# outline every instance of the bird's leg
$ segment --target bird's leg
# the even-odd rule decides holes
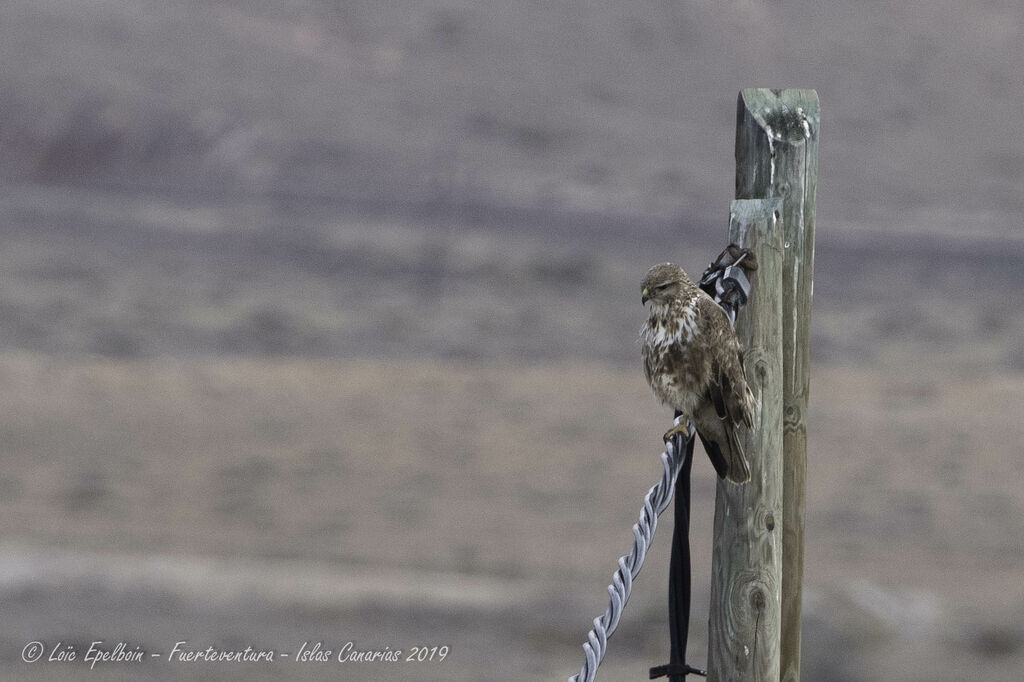
[[[663,438],[666,443],[670,442],[674,437],[678,435],[682,437],[683,442],[688,441],[693,435],[688,423],[688,419],[684,415],[680,415],[675,418],[674,426],[664,434]]]

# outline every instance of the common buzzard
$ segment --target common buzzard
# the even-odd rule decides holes
[[[693,423],[719,476],[736,483],[743,483],[750,479],[750,471],[737,435],[739,425],[752,426],[755,401],[745,379],[740,348],[735,332],[725,311],[691,281],[681,267],[669,262],[651,267],[642,282],[642,302],[650,305],[650,315],[640,332],[645,375],[654,393],[661,402],[681,413],[676,425],[665,434],[666,441],[678,433],[690,437],[686,419]]]

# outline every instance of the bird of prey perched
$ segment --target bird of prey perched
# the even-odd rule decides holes
[[[642,351],[646,378],[658,400],[681,413],[676,426],[665,434],[666,442],[679,432],[686,438],[690,436],[686,419],[693,423],[719,476],[736,483],[747,482],[751,474],[736,432],[740,424],[752,426],[755,401],[745,379],[740,348],[735,332],[725,311],[691,281],[681,267],[669,262],[651,267],[642,282],[642,304],[650,303],[650,316],[641,330]]]

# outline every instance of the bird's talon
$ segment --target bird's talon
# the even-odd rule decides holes
[[[663,438],[666,443],[671,442],[676,435],[681,436],[683,441],[684,442],[688,441],[692,435],[688,422],[684,421],[670,429],[664,434]]]

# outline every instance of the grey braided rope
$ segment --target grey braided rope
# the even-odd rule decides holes
[[[593,682],[598,668],[604,657],[607,647],[607,641],[617,627],[623,609],[630,596],[632,583],[640,571],[657,526],[657,519],[671,501],[677,476],[684,460],[686,446],[678,436],[666,444],[666,450],[661,455],[663,470],[661,479],[650,489],[645,498],[638,522],[633,525],[634,546],[628,555],[620,557],[617,570],[613,575],[613,583],[607,587],[610,597],[610,602],[603,616],[594,619],[594,626],[588,634],[588,642],[583,645],[585,660],[579,673],[569,678],[569,682]],[[681,446],[677,452],[676,443]]]

